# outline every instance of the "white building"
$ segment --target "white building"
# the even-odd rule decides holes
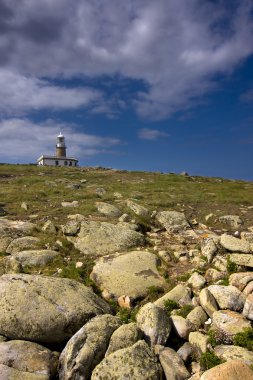
[[[46,166],[67,166],[72,167],[72,166],[76,167],[78,164],[78,160],[75,158],[66,156],[66,152],[65,137],[60,133],[57,137],[56,151],[56,155],[54,156],[44,155],[40,156],[37,160],[37,164],[39,165]]]

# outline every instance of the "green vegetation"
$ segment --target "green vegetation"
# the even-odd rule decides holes
[[[122,308],[118,308],[118,313],[117,311],[116,316],[120,318],[122,322],[126,324],[126,323],[135,322],[136,322],[136,315],[139,309],[137,306],[136,308],[132,309]]]
[[[164,289],[162,287],[154,286],[150,286],[148,289],[147,301],[152,302],[159,298],[163,293],[164,295]]]
[[[237,265],[231,261],[229,257],[228,256],[227,263],[227,270],[229,275],[233,273],[236,273],[237,271]]]
[[[220,343],[218,339],[217,332],[214,330],[210,329],[208,332],[208,343],[210,343],[212,347],[214,347],[220,344],[221,342]]]
[[[193,310],[194,306],[190,305],[184,305],[183,307],[179,309],[176,313],[176,315],[181,316],[184,318],[186,318],[189,313]]]
[[[164,306],[166,309],[169,315],[170,315],[172,311],[179,308],[180,307],[176,301],[172,300],[168,300],[170,299],[166,300],[164,303]]]
[[[233,343],[236,345],[247,348],[249,350],[253,351],[253,328],[245,328],[244,331],[237,334],[235,336],[233,339]]]
[[[219,358],[212,352],[207,351],[206,353],[202,353],[201,357],[200,358],[200,363],[201,367],[203,370],[207,370],[216,366],[224,362]]]

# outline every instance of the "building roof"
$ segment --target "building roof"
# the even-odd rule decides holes
[[[67,160],[78,161],[76,158],[70,157],[63,157],[51,156],[47,155],[44,155],[40,156],[37,160],[37,162],[43,160],[41,159],[46,159],[59,160],[57,161],[61,160],[65,160],[63,161]]]

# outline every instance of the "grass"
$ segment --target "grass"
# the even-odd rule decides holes
[[[223,361],[219,358],[212,352],[207,351],[206,353],[202,353],[201,357],[200,358],[200,363],[201,367],[204,371],[214,367],[218,365],[223,363]]]
[[[247,348],[248,350],[253,351],[253,328],[245,328],[244,331],[241,332],[235,335],[235,336],[233,339],[233,343],[236,345]]]
[[[164,308],[165,306],[166,310],[168,313],[170,315],[172,311],[179,308],[180,307],[176,301],[172,300],[166,300],[164,303]]]

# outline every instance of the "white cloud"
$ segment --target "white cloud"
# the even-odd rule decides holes
[[[119,139],[110,137],[105,137],[76,132],[76,126],[56,122],[53,120],[48,120],[43,123],[35,123],[27,119],[15,118],[0,121],[0,139],[1,143],[0,162],[12,162],[16,161],[21,162],[35,162],[38,157],[43,154],[47,154],[51,155],[55,154],[55,149],[56,137],[61,130],[66,138],[66,143],[68,148],[67,152],[68,156],[75,156],[79,159],[88,156],[104,153],[111,153],[111,149],[121,143]]]
[[[58,86],[51,86],[47,80],[38,78],[58,78],[83,76],[93,79],[105,75],[119,74],[123,77],[140,80],[147,85],[147,90],[134,94],[132,103],[141,116],[151,118],[164,118],[179,110],[186,109],[200,101],[201,97],[213,89],[216,83],[214,77],[218,74],[231,74],[235,68],[253,52],[253,39],[252,1],[248,0],[235,1],[171,0],[113,0],[108,1],[94,0],[81,1],[55,0],[34,1],[30,0],[0,0],[0,65],[19,75],[28,86],[39,90],[33,101],[30,95],[26,96],[27,106],[21,100],[20,90],[16,85],[12,87],[4,81],[3,95],[7,93],[5,105],[12,107],[12,96],[19,107],[26,110],[48,106],[48,97],[52,98],[52,108],[79,107],[91,103],[98,94],[90,89],[65,89]],[[98,100],[97,110],[102,110],[105,100],[101,96]]]
[[[168,137],[169,135],[169,134],[162,131],[161,131],[154,129],[143,128],[139,130],[138,135],[140,139],[152,140],[156,140],[159,138],[164,137]]]

